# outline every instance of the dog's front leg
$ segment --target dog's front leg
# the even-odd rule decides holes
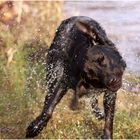
[[[114,117],[115,107],[116,97],[117,93],[115,92],[107,91],[104,96],[104,108],[105,118],[104,133],[103,138],[106,139],[112,139],[113,137],[113,123]]]
[[[68,74],[67,76],[66,71],[63,65],[63,63],[60,63],[59,61],[54,63],[53,62],[53,67],[51,67],[52,65],[49,66],[52,68],[48,68],[47,83],[47,87],[48,92],[46,96],[43,109],[40,115],[32,122],[30,124],[27,129],[26,134],[26,138],[32,138],[38,135],[47,124],[52,115],[53,111],[55,107],[59,102],[61,99],[65,94],[67,90],[68,86]]]
[[[32,138],[38,135],[47,124],[52,115],[53,111],[55,107],[59,102],[63,96],[66,92],[66,89],[61,89],[61,87],[58,89],[56,90],[58,90],[56,94],[52,95],[51,97],[47,95],[45,100],[44,107],[41,114],[31,123],[30,124],[27,129],[26,134],[26,138]]]

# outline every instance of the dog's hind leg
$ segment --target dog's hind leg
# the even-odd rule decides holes
[[[72,99],[70,105],[70,109],[74,110],[78,110],[80,108],[79,99],[80,98],[85,95],[87,94],[87,90],[84,86],[82,81],[79,81],[77,85],[75,90],[74,91]]]
[[[65,72],[65,70],[63,66],[64,65],[59,62],[55,62],[54,66],[52,69],[52,73],[50,69],[48,76],[49,77],[48,82],[48,93],[45,99],[44,106],[44,107],[41,114],[28,126],[26,133],[26,138],[31,138],[37,136],[44,127],[45,125],[46,127],[47,123],[51,117],[54,109],[57,104],[58,104],[61,99],[65,94],[67,90],[67,78]]]

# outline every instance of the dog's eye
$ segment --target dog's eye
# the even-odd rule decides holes
[[[94,76],[95,74],[93,70],[94,69],[89,68],[91,69],[88,69],[88,72],[90,76]]]
[[[89,69],[89,73],[92,77],[94,75],[94,71],[91,69]]]
[[[107,67],[107,64],[104,56],[101,57],[97,59],[97,63],[102,67]]]
[[[104,56],[101,56],[97,58],[96,62],[101,65],[104,63]]]

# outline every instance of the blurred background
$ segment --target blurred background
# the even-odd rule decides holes
[[[105,30],[110,39],[114,42],[127,63],[127,69],[124,75],[123,86],[118,92],[115,122],[114,123],[114,139],[140,139],[140,45],[140,1],[134,1],[75,1],[26,1],[22,0],[20,1],[0,1],[0,138],[25,138],[25,132],[28,125],[40,112],[43,105],[45,95],[46,95],[45,69],[47,50],[50,45],[55,34],[55,32],[62,20],[72,16],[76,16],[81,15],[88,16],[98,21]],[[102,130],[104,123],[103,121],[98,121],[91,112],[89,105],[85,102],[89,99],[81,100],[81,109],[75,111],[69,110],[69,104],[72,97],[72,91],[69,92],[62,100],[55,110],[52,118],[47,126],[37,138],[59,138],[63,139],[88,138],[99,138],[102,134]],[[102,107],[102,94],[99,100],[101,109]]]

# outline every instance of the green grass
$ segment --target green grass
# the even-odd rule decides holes
[[[21,21],[21,23],[16,25],[8,27],[0,22],[0,138],[25,138],[25,130],[28,124],[33,118],[35,116],[35,112],[39,112],[42,106],[40,102],[42,102],[44,98],[45,94],[44,93],[44,89],[41,87],[43,80],[41,80],[45,73],[43,73],[44,65],[38,62],[36,66],[30,63],[27,59],[29,55],[35,52],[41,48],[43,42],[43,47],[49,46],[54,35],[55,29],[60,21],[61,15],[61,10],[62,2],[38,2],[37,4],[34,2],[30,2],[30,6],[37,11],[36,16],[33,17],[31,12],[28,16],[23,14],[25,21]],[[18,51],[14,53],[12,62],[7,67],[7,52],[9,48],[13,48]],[[29,76],[31,76],[33,68],[37,72],[32,75],[32,79],[29,81],[27,81]],[[40,80],[39,87],[36,81],[38,81]],[[54,9],[52,12],[52,8]]]

